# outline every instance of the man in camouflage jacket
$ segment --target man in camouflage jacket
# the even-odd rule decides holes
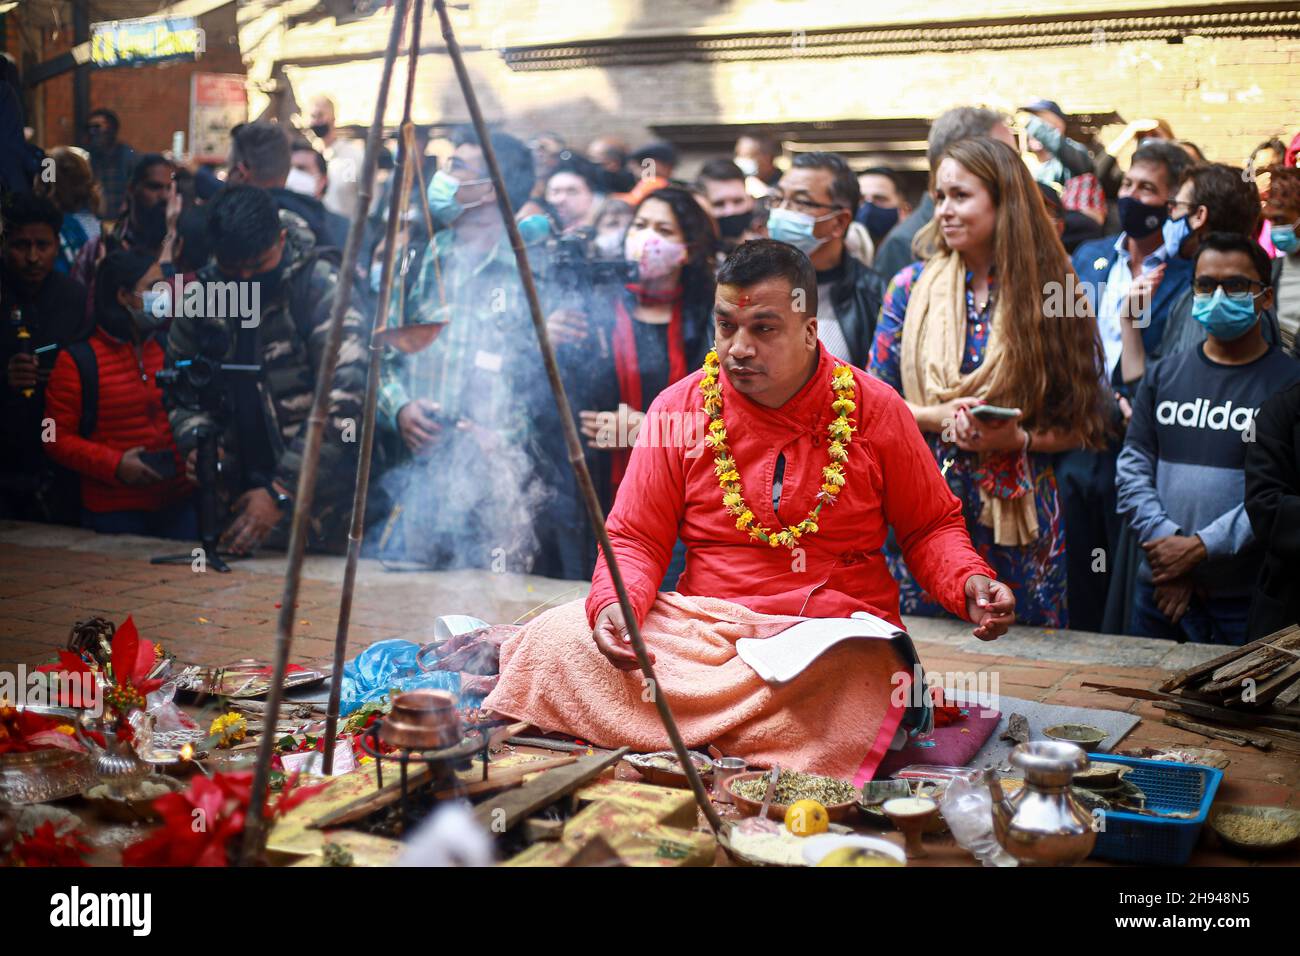
[[[210,208],[209,224],[215,261],[199,273],[199,279],[172,308],[174,317],[168,336],[168,366],[201,353],[225,363],[260,365],[258,373],[225,372],[222,418],[177,403],[175,395],[168,394],[171,426],[192,474],[197,427],[206,426],[219,429],[223,476],[235,498],[221,545],[236,553],[248,553],[262,543],[284,545],[306,443],[307,421],[324,355],[338,281],[336,257],[316,248],[307,223],[291,212],[277,210],[271,197],[258,187],[227,187]],[[354,485],[367,364],[367,328],[358,310],[349,307],[331,389],[310,523],[309,545],[337,551],[345,541]]]

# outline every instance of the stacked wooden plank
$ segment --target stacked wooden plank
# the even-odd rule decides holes
[[[1265,750],[1277,749],[1300,753],[1300,626],[1291,626],[1261,639],[1233,649],[1209,661],[1181,672],[1162,684],[1156,706],[1185,716],[1166,716],[1166,723],[1207,736]]]

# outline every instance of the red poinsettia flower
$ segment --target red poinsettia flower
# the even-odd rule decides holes
[[[108,674],[113,686],[107,693],[107,704],[122,716],[134,709],[145,709],[145,696],[162,685],[162,679],[146,677],[157,661],[156,646],[151,642],[140,637],[132,619],[130,615],[115,633],[111,643],[111,655]],[[89,673],[94,669],[80,656],[70,651],[60,650],[58,662],[37,667],[37,672],[68,673]],[[71,701],[60,701],[69,706]]]
[[[0,706],[0,754],[35,751],[50,748],[66,749],[81,752],[83,748],[72,735],[71,727],[61,720],[6,706]]]
[[[163,825],[151,835],[125,848],[122,862],[128,866],[228,866],[232,838],[242,835],[252,790],[252,772],[195,776],[186,791],[166,795],[154,801],[153,806],[163,819]],[[296,788],[297,774],[287,781],[277,802],[264,815],[271,820],[291,809],[325,786]]]
[[[86,867],[83,857],[92,852],[92,848],[80,839],[80,831],[74,828],[61,835],[56,833],[53,822],[47,821],[35,829],[31,834],[17,839],[11,850],[11,865],[34,867]]]

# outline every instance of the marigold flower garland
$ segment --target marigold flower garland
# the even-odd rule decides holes
[[[719,373],[720,364],[716,350],[710,350],[705,359],[704,376],[698,387],[704,396],[703,409],[710,419],[705,441],[713,448],[715,470],[723,496],[723,506],[736,520],[737,529],[747,532],[751,540],[762,541],[773,547],[782,546],[793,549],[803,535],[817,533],[821,508],[827,504],[833,504],[846,482],[844,466],[848,459],[847,447],[856,428],[849,416],[856,408],[852,368],[841,364],[834,369],[832,383],[835,399],[831,406],[837,415],[827,427],[829,463],[822,471],[823,483],[817,497],[817,504],[803,520],[776,532],[758,523],[744,501],[738,469],[728,450],[722,410],[722,395]]]

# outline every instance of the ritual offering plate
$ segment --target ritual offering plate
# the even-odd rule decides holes
[[[19,805],[36,804],[68,797],[80,793],[94,782],[96,776],[89,753],[58,748],[47,748],[33,751],[0,754],[0,804]]]
[[[753,866],[772,866],[801,867],[809,865],[804,855],[804,849],[807,844],[822,837],[803,837],[795,835],[784,827],[774,832],[748,830],[735,823],[728,823],[718,832],[718,841],[730,858],[741,864]],[[837,836],[852,835],[852,830],[840,824],[831,824],[830,833],[821,836]]]
[[[1220,805],[1213,810],[1207,822],[1227,847],[1247,855],[1261,855],[1281,851],[1300,840],[1300,811],[1278,807],[1262,806]]]
[[[128,787],[115,788],[105,783],[96,784],[83,793],[84,798],[103,819],[131,823],[161,819],[153,806],[154,801],[167,794],[180,791],[185,785],[174,778],[159,774],[154,774],[134,782]]]
[[[789,805],[801,800],[814,800],[825,806],[830,822],[842,822],[850,817],[860,798],[859,792],[851,783],[833,778],[787,770],[781,770],[767,815],[773,821],[784,822]],[[756,816],[760,811],[769,775],[766,771],[738,774],[729,779],[725,785],[739,811],[745,816]]]
[[[897,867],[906,866],[906,856],[903,850],[887,840],[866,836],[827,833],[810,837],[803,841],[802,853],[805,863],[810,866],[827,867]]]
[[[690,787],[688,779],[675,753],[671,750],[645,754],[629,754],[624,759],[631,766],[649,783],[658,785],[685,789]],[[688,751],[688,755],[702,778],[712,772],[712,760],[708,757],[695,751]]]
[[[269,692],[274,668],[270,661],[247,658],[216,668],[193,665],[181,666],[175,679],[179,689],[195,693],[238,699],[262,697]],[[282,688],[288,690],[320,683],[328,676],[323,672],[290,663]]]

